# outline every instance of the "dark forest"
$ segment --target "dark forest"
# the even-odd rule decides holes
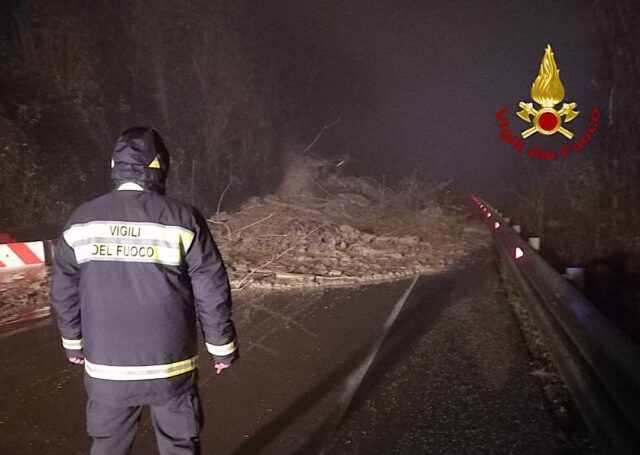
[[[640,102],[639,8],[631,1],[538,2],[461,7],[465,4],[429,6],[410,1],[369,7],[365,2],[342,3],[217,1],[140,1],[16,1],[3,1],[0,80],[0,161],[2,165],[0,223],[5,231],[36,225],[60,225],[76,206],[108,190],[108,155],[117,133],[132,125],[151,125],[161,133],[172,153],[170,194],[200,207],[206,214],[233,208],[251,196],[275,192],[297,156],[311,155],[347,163],[348,173],[367,176],[392,186],[409,177],[433,184],[452,182],[446,187],[462,201],[471,193],[485,196],[523,225],[524,233],[542,237],[542,253],[559,269],[569,265],[591,265],[612,280],[633,280],[640,270]],[[547,41],[553,43],[569,101],[575,98],[582,113],[575,123],[576,131],[585,131],[592,106],[601,111],[597,136],[579,155],[550,163],[509,152],[497,134],[495,112],[507,105],[514,125],[516,103],[526,98]],[[520,26],[510,25],[511,19],[525,17],[538,25],[523,40]]]

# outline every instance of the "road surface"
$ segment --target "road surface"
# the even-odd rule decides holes
[[[413,280],[354,288],[244,295],[236,296],[235,317],[240,339],[241,361],[217,377],[205,351],[201,352],[200,383],[206,423],[202,435],[204,454],[229,455],[272,454],[387,454],[537,454],[552,454],[556,448],[553,427],[537,380],[531,374],[531,366],[524,343],[501,289],[489,254],[451,271],[419,277],[382,343],[383,325]],[[82,383],[82,370],[65,362],[56,328],[52,323],[0,339],[0,455],[87,454],[90,442],[85,433],[84,418],[85,395]],[[132,455],[156,454],[154,436],[145,412]],[[377,354],[371,364],[363,364],[377,347]],[[354,396],[344,391],[350,386],[357,386]]]

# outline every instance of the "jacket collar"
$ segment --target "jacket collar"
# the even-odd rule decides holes
[[[132,182],[125,182],[116,189],[119,191],[125,190],[140,191],[144,191],[143,187],[136,183]]]

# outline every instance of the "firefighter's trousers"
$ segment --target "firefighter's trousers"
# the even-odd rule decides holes
[[[173,398],[161,405],[149,405],[160,455],[200,455],[200,449],[199,434],[202,422],[202,416],[197,389],[194,387],[186,392]],[[125,407],[111,407],[93,400],[89,399],[87,406],[87,428],[89,435],[94,439],[90,455],[124,455],[128,454],[134,439],[143,406]]]

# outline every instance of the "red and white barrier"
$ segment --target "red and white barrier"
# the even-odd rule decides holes
[[[40,241],[30,242],[12,243],[0,244],[0,270],[7,268],[22,267],[33,265],[41,265],[45,264],[45,247],[44,242]]]

